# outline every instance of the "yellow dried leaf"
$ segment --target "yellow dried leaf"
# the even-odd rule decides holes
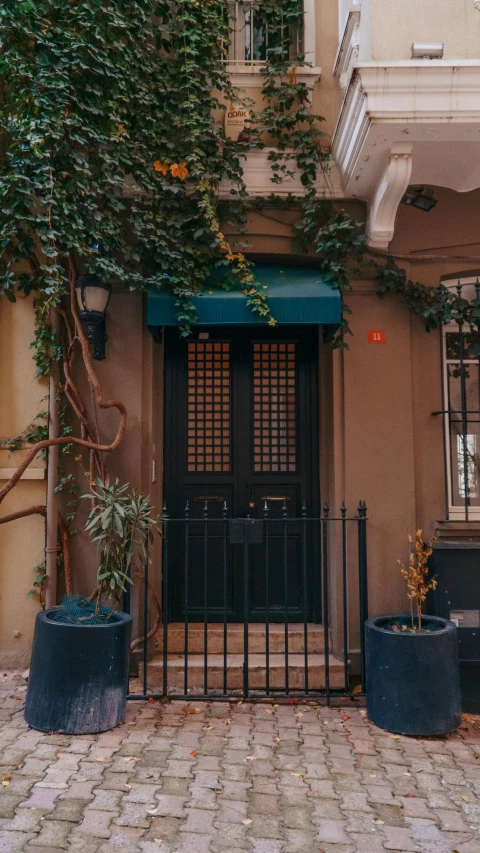
[[[280,742],[280,738],[279,737],[276,737],[275,736],[274,741],[278,743]]]
[[[97,760],[95,761],[100,762],[106,762],[107,760],[106,756],[101,756],[95,759]]]
[[[185,162],[177,164],[172,164],[170,167],[170,171],[173,177],[177,177],[183,181],[189,174],[188,169]]]
[[[252,819],[247,819],[249,818],[242,820],[242,824],[247,825],[251,824],[252,823]]]
[[[385,822],[379,819],[374,819],[373,822],[374,824],[379,825],[384,825]]]
[[[166,176],[168,169],[168,165],[158,160],[156,160],[153,164],[155,171],[160,172],[161,172]]]
[[[304,777],[304,775],[303,773],[295,772],[291,772],[290,775],[294,777]]]
[[[461,794],[460,799],[465,802],[470,802],[469,798],[466,796]]]
[[[188,714],[191,715],[196,715],[201,714],[201,709],[199,708],[195,708],[197,709],[192,709],[188,711]]]

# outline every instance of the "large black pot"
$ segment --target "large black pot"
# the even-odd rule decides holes
[[[115,613],[115,618],[100,625],[67,624],[54,621],[55,608],[37,613],[27,692],[25,718],[27,724],[35,729],[73,734],[95,733],[112,729],[124,720],[128,682],[128,668],[132,623],[132,617],[123,613]]]
[[[423,623],[427,631],[441,624],[442,628],[428,632],[393,632],[385,629],[384,625],[394,620],[404,620],[409,625],[410,614],[397,617],[387,616],[368,619],[365,624],[367,687],[367,715],[376,725],[389,731],[408,735],[429,736],[447,733],[461,724],[461,701],[457,633],[457,628],[451,621],[437,617],[423,617]]]

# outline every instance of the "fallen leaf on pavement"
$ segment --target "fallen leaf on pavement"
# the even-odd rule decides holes
[[[378,774],[372,773],[370,775],[371,778],[376,778],[376,775]]]
[[[469,798],[466,796],[461,794],[460,799],[465,802],[470,802]]]
[[[280,738],[279,737],[276,737],[275,736],[274,741],[278,743],[280,742]]]
[[[107,760],[106,756],[101,756],[95,759],[97,760],[95,761],[100,762],[106,762]]]
[[[19,763],[17,766],[17,769],[21,769],[25,766],[24,765],[23,763]]]
[[[196,715],[201,714],[201,709],[197,708],[198,709],[192,709],[188,711],[188,714],[191,715]]]
[[[242,824],[247,825],[248,825],[252,823],[252,819],[247,819],[249,818],[242,820]]]
[[[379,825],[384,825],[385,822],[379,819],[374,819],[373,822],[374,824]]]
[[[290,775],[294,777],[304,777],[304,775],[303,773],[295,772],[291,772]]]
[[[389,738],[394,739],[399,739],[400,737],[400,735],[396,734],[389,734]]]
[[[154,838],[154,842],[158,844],[162,844],[163,843],[163,839],[158,838]]]
[[[204,731],[205,730],[212,730],[214,727],[211,725],[206,725],[202,727]]]
[[[342,718],[343,721],[347,721],[347,720],[351,719],[351,717],[347,715],[343,715]]]
[[[4,786],[8,786],[11,778],[12,778],[12,774],[11,773],[7,773],[3,775],[2,780],[2,785]]]
[[[157,807],[153,809],[146,809],[146,811],[148,814],[155,815],[157,814]]]
[[[191,756],[195,758],[196,756],[196,751],[194,750],[193,749],[190,753]]]

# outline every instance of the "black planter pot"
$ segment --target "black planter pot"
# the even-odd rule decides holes
[[[397,617],[387,616],[368,619],[365,624],[366,663],[367,677],[367,716],[378,726],[392,732],[408,735],[429,736],[447,733],[461,724],[461,702],[457,628],[451,621],[437,617],[423,617],[424,627],[442,624],[441,628],[428,633],[393,632],[381,627],[393,619],[411,621],[410,614]]]
[[[124,720],[128,682],[128,668],[132,623],[132,616],[116,612],[114,621],[99,625],[66,624],[53,621],[54,609],[37,613],[29,677],[24,720],[34,729],[74,734],[96,733],[112,729]]]

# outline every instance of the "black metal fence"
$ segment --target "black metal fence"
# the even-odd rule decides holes
[[[149,645],[149,566],[145,565],[143,591],[143,642],[140,666],[141,689],[129,695],[129,699],[154,698],[190,699],[263,698],[339,697],[365,693],[365,660],[363,625],[368,613],[367,558],[367,511],[364,501],[359,504],[356,515],[350,517],[344,504],[336,517],[325,503],[322,516],[311,517],[304,503],[299,517],[289,517],[285,499],[281,506],[266,499],[261,517],[230,518],[227,505],[187,507],[183,518],[170,518],[164,508],[162,526],[162,625]]]

